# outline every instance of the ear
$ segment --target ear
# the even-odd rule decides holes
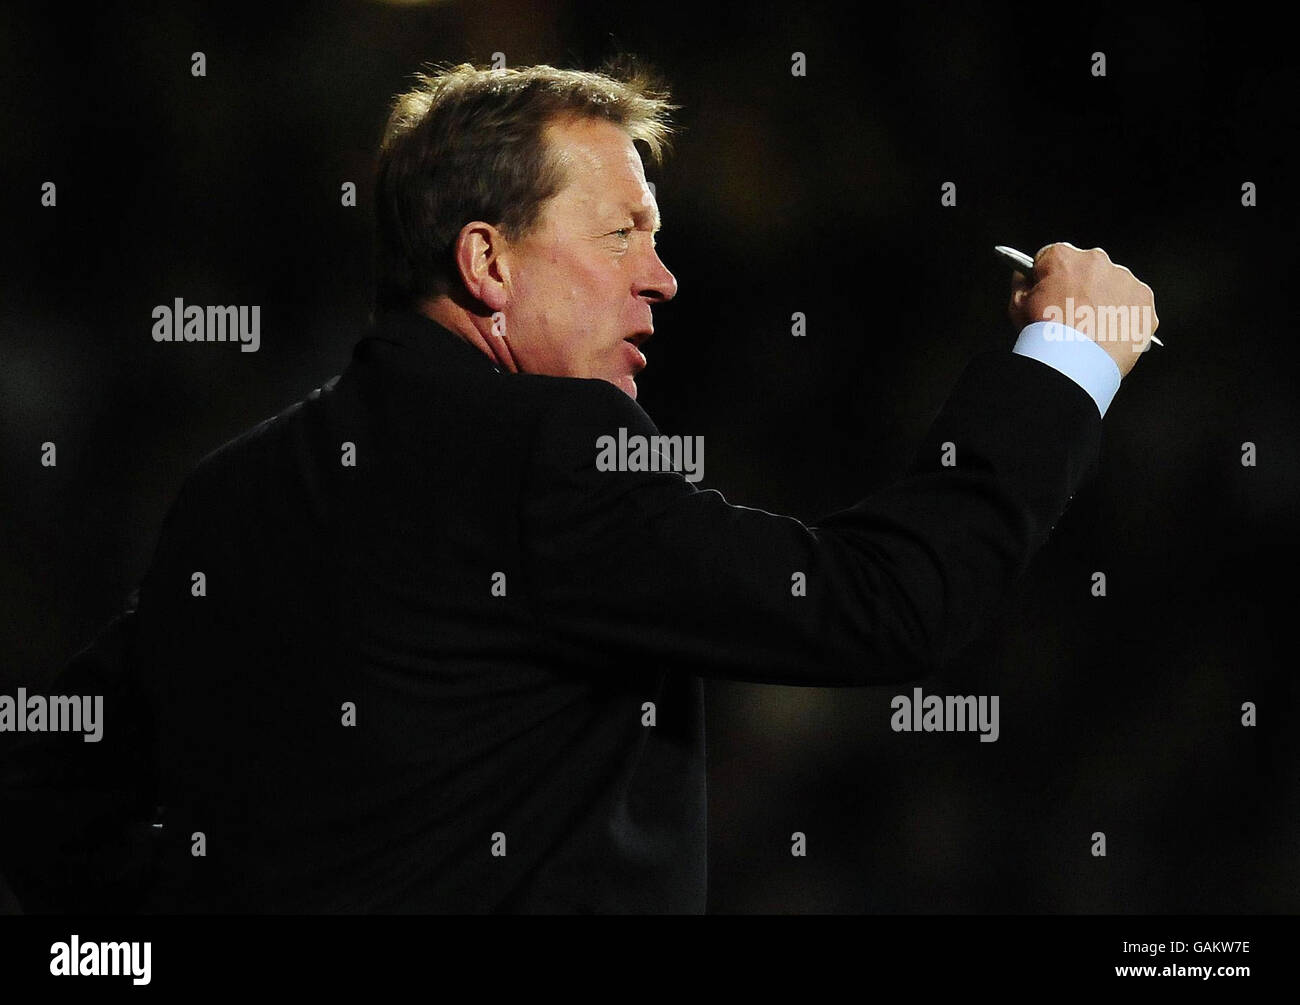
[[[464,226],[458,235],[454,251],[455,263],[462,282],[467,291],[493,312],[505,310],[509,289],[509,273],[505,260],[508,243],[499,228],[482,221],[472,221]]]

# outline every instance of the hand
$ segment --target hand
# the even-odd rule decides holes
[[[1056,322],[1075,329],[1099,344],[1117,364],[1122,378],[1128,374],[1148,347],[1159,323],[1154,308],[1153,289],[1138,280],[1128,268],[1112,263],[1105,251],[1097,247],[1086,251],[1064,242],[1047,245],[1038,251],[1034,260],[1035,283],[1031,286],[1021,272],[1013,273],[1009,314],[1013,323],[1021,328],[1036,321]]]

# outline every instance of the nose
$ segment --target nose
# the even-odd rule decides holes
[[[651,261],[648,270],[648,275],[638,283],[637,294],[654,302],[665,302],[675,297],[678,289],[678,284],[673,274],[666,268],[656,252],[652,248],[650,257]]]

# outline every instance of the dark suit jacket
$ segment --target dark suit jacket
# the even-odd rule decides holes
[[[972,642],[1099,459],[1100,416],[1088,393],[1054,369],[1008,351],[983,352],[969,363],[900,482],[814,524],[730,503],[673,472],[598,471],[597,439],[659,432],[636,402],[605,381],[501,373],[485,355],[418,314],[383,315],[341,376],[207,457],[182,487],[140,591],[118,709],[146,711],[156,770],[134,802],[165,807],[147,910],[703,912],[707,866],[702,677],[809,685],[860,685],[916,679]],[[946,440],[955,445],[955,467],[940,462]],[[194,572],[205,576],[205,595],[194,596]]]

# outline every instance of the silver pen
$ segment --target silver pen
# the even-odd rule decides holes
[[[1034,259],[1027,255],[1007,246],[995,246],[995,251],[1005,260],[1026,276],[1033,283],[1033,275]],[[1155,344],[1163,347],[1163,343],[1156,336],[1152,335],[1150,340]]]

